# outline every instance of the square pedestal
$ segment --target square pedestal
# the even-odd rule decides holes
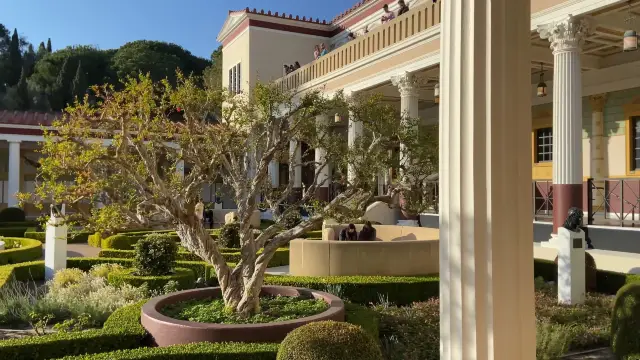
[[[45,254],[45,280],[51,280],[53,277],[56,271],[66,268],[67,251],[67,225],[59,225],[57,219],[53,219],[47,224],[46,231]]]
[[[580,304],[584,303],[586,291],[585,260],[585,235],[583,231],[576,232],[570,231],[563,227],[558,229],[558,301],[562,304]]]

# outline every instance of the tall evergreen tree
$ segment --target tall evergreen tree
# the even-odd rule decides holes
[[[46,55],[47,51],[44,42],[41,42],[38,48],[38,50],[36,54],[36,61],[38,61],[43,58]]]
[[[82,101],[88,87],[88,86],[85,74],[83,70],[81,61],[79,61],[75,76],[72,82],[72,100],[79,99],[77,100]]]
[[[13,86],[17,84],[20,79],[21,74],[23,65],[22,56],[20,48],[20,42],[18,34],[15,28],[9,46],[7,62],[7,67],[6,71],[7,75],[6,80],[8,86]]]
[[[52,93],[52,98],[50,102],[53,110],[58,111],[64,109],[69,99],[69,86],[68,75],[70,71],[69,67],[70,67],[69,59],[65,58],[61,69],[57,77]]]
[[[28,93],[27,79],[28,75],[27,74],[28,70],[25,68],[23,68],[19,81],[17,85],[17,104],[20,110],[28,110],[30,106],[29,91]]]
[[[48,38],[46,48],[47,52],[51,53],[52,51],[51,40],[52,39]]]
[[[26,70],[27,76],[31,76],[33,72],[37,56],[35,52],[32,44],[29,44],[27,52],[24,54],[23,63],[23,70]]]

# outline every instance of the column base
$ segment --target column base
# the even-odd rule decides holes
[[[552,233],[556,236],[559,227],[563,225],[567,217],[569,209],[576,207],[584,211],[583,206],[583,183],[578,184],[553,184],[553,229]]]

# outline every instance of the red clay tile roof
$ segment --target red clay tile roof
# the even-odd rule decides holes
[[[244,13],[244,12],[253,14],[257,14],[267,16],[275,17],[300,21],[310,23],[324,24],[328,24],[326,20],[321,20],[317,18],[315,20],[311,17],[308,18],[304,16],[301,18],[297,15],[282,13],[277,12],[273,13],[270,11],[265,12],[265,10],[258,10],[255,8],[251,10],[248,7],[242,10],[233,11],[229,10],[229,14],[236,13]]]
[[[52,122],[56,118],[61,114],[57,113],[47,113],[28,111],[16,111],[0,110],[0,124],[7,125],[17,125],[40,126],[51,126]]]

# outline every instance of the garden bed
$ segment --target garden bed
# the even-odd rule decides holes
[[[0,265],[21,263],[36,260],[42,257],[42,242],[33,239],[21,238],[10,238],[1,238],[5,243],[6,250],[0,250]]]
[[[265,286],[262,290],[262,296],[289,296],[294,297],[305,296],[323,300],[328,304],[328,308],[321,313],[291,320],[267,323],[233,324],[224,324],[193,322],[171,318],[161,313],[162,309],[188,301],[195,301],[221,297],[221,288],[196,289],[174,293],[155,298],[151,300],[143,306],[141,322],[153,338],[156,344],[161,347],[198,342],[280,342],[292,330],[310,322],[326,320],[345,321],[345,309],[344,302],[336,296],[322,292],[298,288],[274,286]]]
[[[196,280],[194,273],[191,269],[181,268],[175,268],[173,274],[158,276],[144,276],[136,274],[136,269],[131,268],[120,271],[108,273],[108,280],[109,284],[116,286],[127,284],[137,287],[147,284],[148,288],[155,291],[163,289],[168,282],[175,281],[178,285],[178,290],[189,289],[193,288]]]

